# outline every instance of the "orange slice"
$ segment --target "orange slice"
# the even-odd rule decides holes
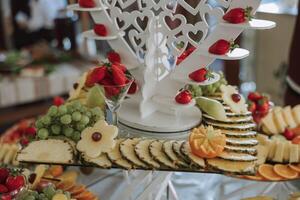
[[[74,196],[75,196],[85,191],[85,186],[81,185],[77,185],[73,188],[71,188],[73,189],[69,191],[73,197]]]
[[[282,180],[283,178],[274,172],[276,171],[273,170],[273,166],[268,164],[263,164],[259,166],[258,171],[261,176],[268,180],[277,181]]]
[[[300,172],[300,164],[295,165],[291,164],[289,164],[289,167],[293,170],[297,172]]]
[[[263,180],[265,179],[263,177],[258,175],[252,176],[245,175],[244,177],[247,179],[260,181]]]
[[[299,173],[295,171],[290,168],[289,167],[288,165],[276,164],[274,167],[275,174],[276,172],[278,175],[283,177],[287,179],[292,179],[297,178],[298,174]]]
[[[85,191],[81,193],[73,196],[72,197],[78,200],[89,200],[94,198],[95,197],[94,194],[89,191]]]

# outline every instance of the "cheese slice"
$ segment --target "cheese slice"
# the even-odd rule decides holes
[[[174,163],[174,162],[170,160],[164,152],[163,149],[163,145],[164,141],[160,140],[155,140],[150,144],[149,149],[150,153],[154,159],[165,166],[166,166],[172,169],[176,169],[178,168]]]
[[[299,161],[299,149],[298,151],[299,145],[297,144],[291,144],[289,145],[290,149],[290,153],[289,162],[292,163],[298,163]]]
[[[293,117],[295,121],[297,124],[298,125],[300,125],[300,105],[296,105],[298,106],[293,107],[292,111]]]
[[[269,112],[266,117],[264,117],[261,121],[263,126],[265,126],[268,131],[268,132],[265,133],[270,134],[279,134],[279,132],[275,124],[274,117],[272,112]],[[264,130],[266,131],[265,128]]]
[[[273,110],[274,120],[277,130],[277,132],[282,133],[283,133],[285,129],[287,126],[287,125],[284,119],[283,115],[283,111],[281,107],[275,107]]]
[[[291,106],[286,106],[283,110],[283,116],[286,123],[289,128],[294,128],[298,125],[297,124],[293,116],[293,115],[292,111]]]
[[[288,163],[290,159],[290,146],[291,142],[284,142],[284,151],[283,162]]]
[[[272,161],[276,162],[281,163],[283,162],[284,154],[284,149],[285,143],[283,142],[278,141],[277,143],[276,141],[276,145],[275,154],[272,160]]]

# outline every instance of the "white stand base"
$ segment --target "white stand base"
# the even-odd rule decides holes
[[[131,102],[125,100],[122,105],[118,113],[119,119],[119,127],[133,136],[136,135],[150,136],[156,138],[186,138],[188,135],[190,130],[200,124],[201,120],[201,112],[196,106],[184,109],[180,112],[178,116],[164,113],[157,111],[152,114],[144,119],[141,118],[139,112],[138,105]]]

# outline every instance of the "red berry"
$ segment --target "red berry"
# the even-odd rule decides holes
[[[0,185],[0,194],[7,193],[8,191],[8,189],[5,185],[1,184]]]
[[[187,90],[183,90],[185,91],[181,91],[180,93],[176,95],[175,99],[177,103],[182,104],[187,104],[191,102],[192,100],[192,94]]]
[[[118,63],[113,63],[112,65],[116,66],[122,71],[125,73],[127,70],[126,66],[122,64]]]
[[[11,194],[4,194],[0,196],[1,200],[12,200],[12,198]]]
[[[78,2],[80,7],[88,8],[92,8],[96,6],[95,2],[93,1],[95,0],[79,0]]]
[[[103,66],[99,67],[94,68],[88,75],[85,83],[85,85],[88,87],[93,87],[96,83],[100,83],[104,78],[106,75],[107,71],[107,67]]]
[[[262,113],[268,113],[270,105],[269,106],[269,101],[267,99],[263,98],[264,99],[260,99],[257,104],[257,111],[261,112]]]
[[[248,99],[251,101],[256,102],[261,99],[263,98],[263,96],[257,92],[250,92],[248,95]]]
[[[93,141],[97,142],[101,140],[102,136],[102,134],[98,132],[96,132],[92,134],[92,137]]]
[[[105,94],[107,98],[109,98],[119,95],[121,91],[121,88],[116,86],[117,87],[111,86],[106,86],[108,87],[104,87],[105,91]]]
[[[139,87],[137,83],[135,82],[137,81],[133,81],[128,91],[128,94],[135,94],[139,89]]]
[[[115,51],[111,51],[107,53],[107,57],[108,59],[111,63],[121,63],[121,59],[120,55],[116,52]]]
[[[284,137],[285,136],[287,140],[294,140],[292,139],[296,136],[294,132],[289,129],[285,129],[284,133]]]
[[[178,65],[187,57],[196,49],[195,47],[191,47],[189,48],[183,52],[179,57],[178,55],[177,62],[176,64]]]
[[[33,127],[29,127],[25,129],[25,134],[28,136],[35,136],[36,134],[36,129]]]
[[[28,138],[22,138],[20,141],[20,143],[23,147],[28,145],[30,141],[29,140]]]
[[[116,65],[112,65],[112,69],[111,67],[112,71],[113,81],[115,84],[119,86],[119,85],[123,85],[126,84],[126,79],[127,79],[124,72],[117,66]]]
[[[198,82],[202,82],[206,80],[207,80],[208,76],[207,78],[208,70],[206,68],[202,68],[200,69],[195,71],[189,74],[189,78],[193,80],[194,81]]]
[[[231,97],[234,102],[237,103],[241,100],[241,98],[240,94],[234,93],[236,94],[232,94]]]
[[[94,31],[97,35],[102,36],[107,36],[108,32],[107,29],[104,24],[95,24],[94,27]]]
[[[235,8],[228,11],[223,17],[224,20],[230,23],[236,24],[246,22],[244,21],[248,20],[246,21],[251,20],[252,16],[251,15],[252,7],[247,7],[246,9],[242,8]]]
[[[259,112],[256,111],[252,113],[252,116],[255,123],[259,124],[260,123],[262,118],[263,118],[263,115]]]
[[[0,184],[6,183],[5,182],[6,180],[9,175],[10,172],[9,171],[7,168],[0,168]]]
[[[257,108],[256,103],[252,102],[249,102],[248,109],[249,111],[253,113],[254,112],[255,112]]]
[[[224,55],[230,51],[234,50],[233,49],[237,47],[237,46],[230,42],[223,39],[216,41],[209,49],[209,52],[213,54],[220,55]]]
[[[9,176],[6,181],[6,184],[5,184],[9,191],[12,191],[17,190],[24,186],[25,184],[25,180],[23,176],[21,175],[17,175],[19,176]]]
[[[64,105],[64,99],[61,97],[57,96],[53,98],[53,105],[58,106],[62,105],[63,103]]]

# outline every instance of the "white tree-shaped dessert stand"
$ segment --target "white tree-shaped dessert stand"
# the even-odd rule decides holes
[[[120,54],[122,61],[131,71],[141,89],[139,92],[124,101],[119,112],[120,125],[132,134],[154,134],[158,137],[183,137],[186,132],[200,123],[201,119],[201,112],[195,105],[195,100],[187,105],[176,104],[174,98],[178,91],[186,84],[207,85],[212,84],[220,79],[216,72],[214,78],[201,83],[193,82],[188,78],[188,74],[203,67],[208,67],[215,59],[232,60],[242,59],[249,55],[249,51],[239,48],[225,55],[219,56],[208,53],[208,48],[219,39],[234,40],[246,29],[267,29],[275,27],[275,23],[270,21],[254,19],[252,21],[240,24],[230,24],[222,20],[225,11],[239,7],[243,8],[252,7],[252,14],[255,14],[261,0],[204,0],[198,1],[197,5],[191,5],[185,0],[97,0],[97,8],[81,8],[78,4],[70,5],[68,9],[79,11],[89,11],[95,23],[105,25],[109,31],[109,36],[99,37],[92,30],[82,33],[85,37],[97,40],[106,40],[112,48]],[[197,16],[200,20],[193,24],[188,23],[184,15],[174,13],[178,5],[192,15]],[[197,49],[180,64],[176,66],[176,58],[182,54],[189,44]],[[154,192],[160,195],[167,185],[172,186],[169,181],[170,174],[164,172],[163,178],[165,185]],[[149,193],[153,192],[153,187],[162,182],[162,179],[154,179],[150,185]],[[193,35],[200,34],[200,39],[195,40]],[[147,196],[152,199],[146,189],[143,197]],[[209,24],[211,17],[215,20],[214,24]],[[172,26],[168,22],[174,21]],[[210,2],[216,3],[213,7]],[[133,7],[135,10],[127,11]]]

